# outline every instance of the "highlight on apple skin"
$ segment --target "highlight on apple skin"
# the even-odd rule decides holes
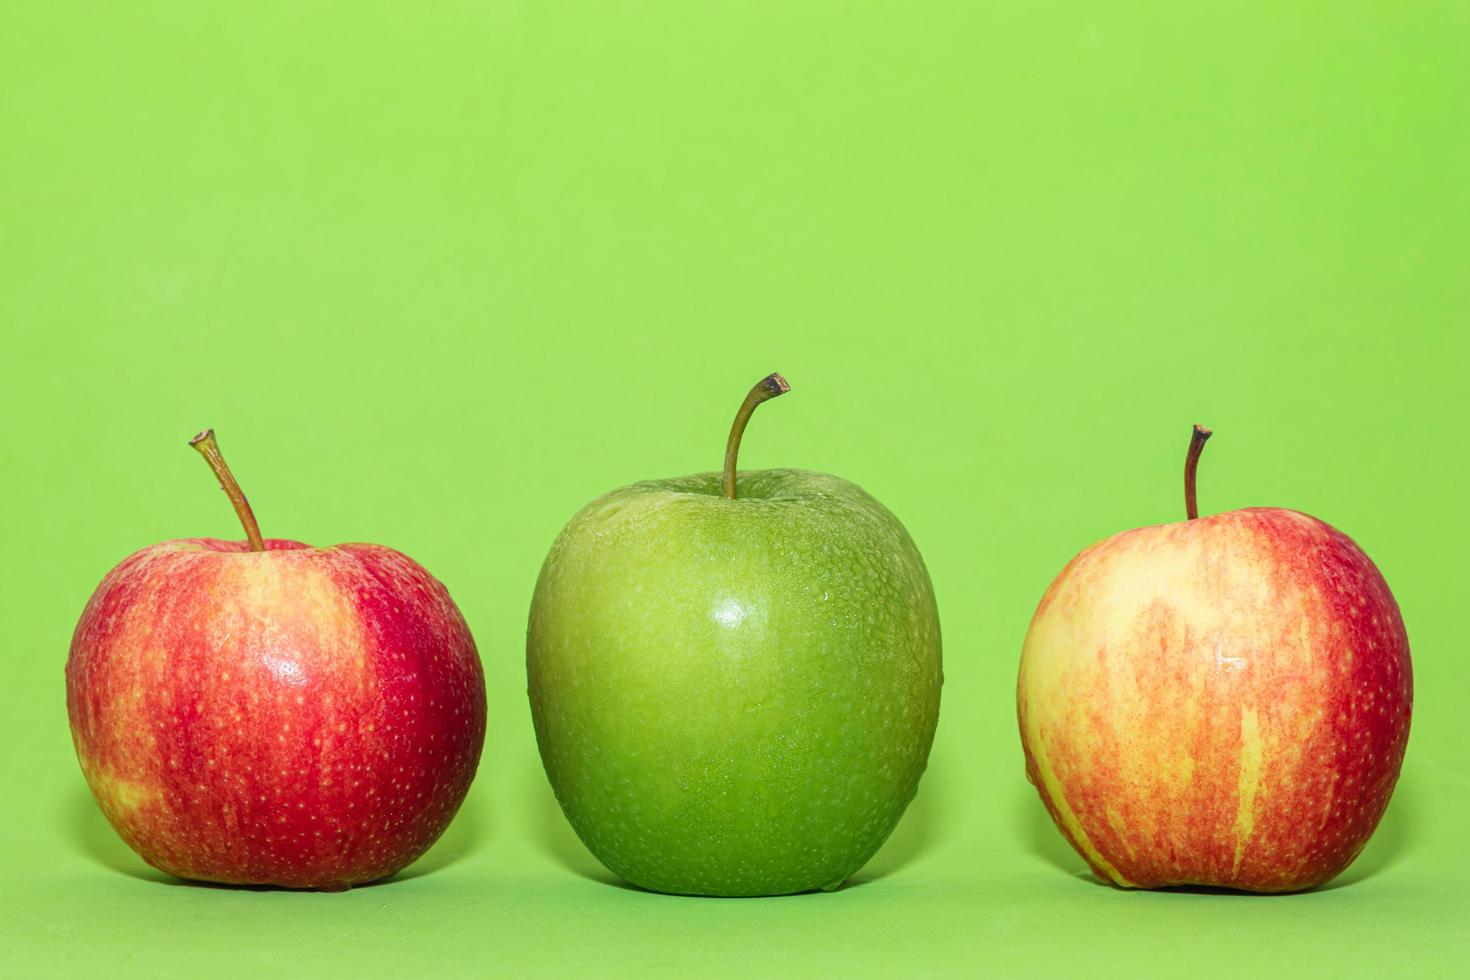
[[[625,486],[589,503],[561,531],[541,570],[530,611],[527,650],[529,693],[538,744],[551,785],[570,823],[591,852],[614,873],[646,889],[681,894],[731,896],[783,894],[838,887],[880,848],[916,792],[937,724],[941,684],[939,620],[932,587],[919,552],[898,520],[871,496],[838,476],[799,470],[735,471],[735,450],[753,404],[749,397],[732,430],[724,471]],[[772,397],[786,386],[772,375],[750,397]]]
[[[412,559],[389,548],[362,543],[316,548],[290,540],[262,539],[243,497],[219,458],[219,472],[246,525],[248,541],[189,539],[162,542],[131,555],[104,577],[76,627],[66,670],[68,713],[82,772],[103,813],[126,843],[150,864],[179,878],[335,890],[388,877],[420,857],[447,827],[463,800],[477,768],[485,731],[485,684],[471,633],[444,587]]]
[[[1208,431],[1197,428],[1186,469],[1188,521],[1126,531],[1088,548],[1073,559],[1046,591],[1025,638],[1018,684],[1018,713],[1027,773],[1057,826],[1097,875],[1122,887],[1153,888],[1189,884],[1271,893],[1308,889],[1339,875],[1358,855],[1382,818],[1399,773],[1411,723],[1412,685],[1408,640],[1397,604],[1377,568],[1347,535],[1314,518],[1285,508],[1252,508],[1196,519],[1193,471]]]

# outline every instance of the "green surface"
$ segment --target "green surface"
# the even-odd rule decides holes
[[[0,582],[10,646],[0,697],[0,972],[114,974],[617,972],[1342,974],[1460,974],[1469,942],[1470,808],[1461,555],[1465,546],[1467,316],[1470,12],[1464,3],[1029,4],[783,3],[88,4],[11,2],[0,11],[0,340],[4,545]],[[609,885],[563,823],[539,768],[525,695],[522,640],[537,567],[561,524],[592,497],[629,481],[716,468],[733,408],[754,379],[779,368],[795,389],[751,424],[741,462],[827,470],[857,481],[903,519],[930,564],[944,625],[947,686],[934,756],[914,807],[856,888],[770,900],[671,899]],[[1365,857],[1331,888],[1292,897],[1121,893],[1084,878],[1025,783],[1012,706],[1019,647],[1036,600],[1074,551],[1118,529],[1180,517],[1182,456],[1192,421],[1216,429],[1200,473],[1204,511],[1265,503],[1304,509],[1346,530],[1376,559],[1401,602],[1415,654],[1417,712],[1401,787]],[[234,518],[186,439],[213,424],[268,533],[321,543],[367,539],[406,550],[448,584],[475,631],[488,672],[490,729],[480,778],[446,840],[404,880],[338,895],[225,890],[161,882],[120,846],[88,798],[67,734],[61,670],[72,625],[105,570],[133,549],[173,536],[234,533]]]

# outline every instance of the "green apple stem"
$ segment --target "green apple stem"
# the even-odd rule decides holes
[[[1199,460],[1206,442],[1212,434],[1211,430],[1196,424],[1193,429],[1185,467],[1185,491],[1187,519],[1193,520],[1199,516],[1196,496],[1196,474]]]
[[[744,430],[756,407],[766,401],[779,396],[790,390],[789,385],[779,373],[774,373],[762,379],[748,393],[735,417],[728,439],[724,462],[722,493],[726,499],[737,500],[737,457]]]
[[[208,428],[191,439],[189,444],[203,456],[229,498],[245,531],[251,552],[265,551],[265,546],[258,524],[248,501],[225,461],[219,448],[213,430]]]

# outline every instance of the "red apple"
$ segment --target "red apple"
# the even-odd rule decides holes
[[[263,540],[208,431],[195,439],[239,510],[250,541],[173,540],[135,552],[109,573],[93,595],[76,627],[66,671],[70,724],[83,773],[102,811],[123,839],[149,863],[181,878],[336,890],[390,876],[421,856],[448,826],[469,788],[482,748],[486,708],[482,671],[471,634],[445,588],[410,558],[389,548],[360,543],[318,549],[292,540]]]
[[[1383,815],[1400,770],[1409,731],[1412,697],[1409,645],[1397,605],[1378,569],[1350,538],[1319,520],[1291,510],[1255,507],[1196,520],[1193,471],[1208,431],[1197,427],[1186,469],[1187,521],[1120,533],[1076,555],[1045,593],[1025,639],[1018,688],[1019,719],[1028,775],[1058,827],[1099,876],[1128,888],[1192,884],[1268,892],[1307,889],[1337,876],[1359,854]]]

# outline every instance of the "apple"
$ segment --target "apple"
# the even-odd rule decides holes
[[[75,747],[85,779],[102,811],[125,842],[148,863],[179,878],[335,890],[391,876],[423,854],[450,823],[475,775],[484,735],[486,705],[482,671],[470,631],[444,587],[409,557],[386,547],[361,543],[318,548],[290,540],[262,539],[250,506],[223,461],[211,429],[192,441],[214,469],[244,524],[248,541],[181,538],[133,553],[107,575],[88,603],[75,630],[66,669],[68,709]]]
[[[1198,518],[1194,474],[1208,431],[1196,425],[1186,464],[1186,521],[1125,531],[1084,550],[1067,565],[1042,598],[1025,639],[1018,681],[1018,712],[1027,773],[1057,826],[1099,877],[1124,887],[1152,888],[1189,884],[1269,893],[1308,889],[1335,877],[1359,855],[1386,809],[1405,751],[1413,703],[1409,646],[1397,603],[1375,565],[1349,537],[1314,517],[1281,508],[1251,508]]]
[[[876,853],[914,795],[936,730],[941,682],[939,621],[931,582],[919,552],[898,519],[858,487],[833,475],[788,469],[736,473],[736,458],[744,427],[756,405],[789,389],[780,375],[771,375],[751,389],[732,426],[723,471],[633,484],[597,498],[571,519],[553,545],[540,572],[530,612],[527,649],[529,695],[539,747],[549,781],[571,825],[592,853],[617,875],[649,890],[694,895],[768,895],[836,888]]]

